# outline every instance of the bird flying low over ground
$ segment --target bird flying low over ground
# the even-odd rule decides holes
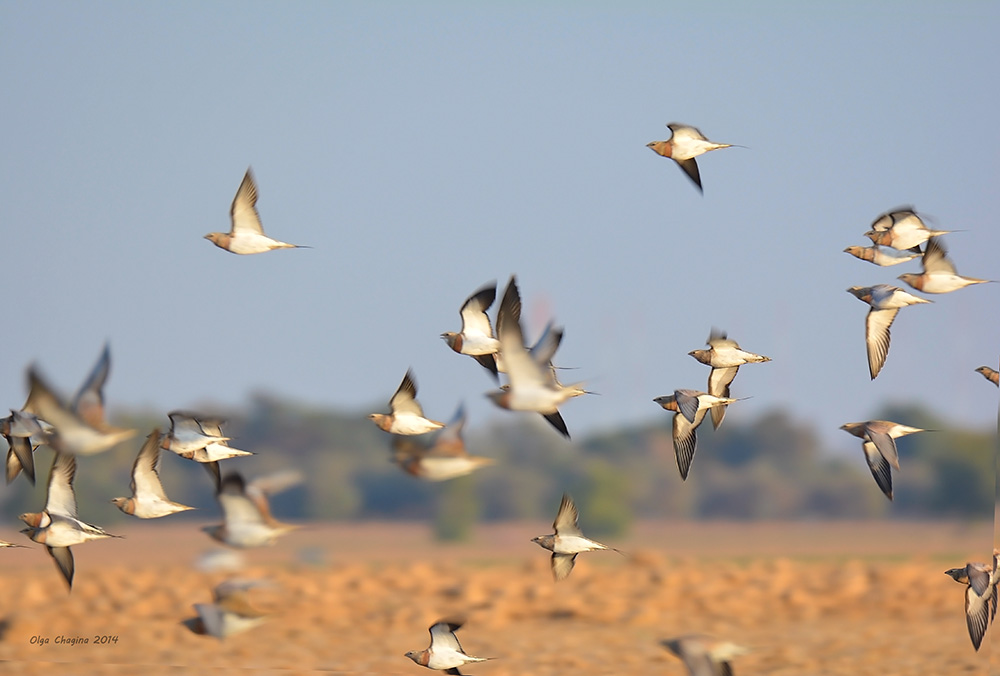
[[[965,602],[965,612],[968,631],[974,648],[978,652],[988,626],[995,616],[997,603],[997,567],[1000,550],[994,549],[992,567],[987,564],[971,562],[962,567],[950,569],[944,572],[958,582],[966,585]]]
[[[157,427],[150,434],[138,453],[133,465],[130,486],[132,497],[114,497],[111,502],[123,512],[143,519],[156,518],[195,508],[171,501],[167,497],[159,477],[158,470],[160,455],[160,431]]]
[[[224,523],[220,525],[202,527],[204,531],[217,541],[235,548],[248,548],[273,545],[278,537],[299,527],[295,525],[281,523],[274,519],[269,508],[268,497],[302,480],[301,475],[295,472],[278,474],[259,478],[247,484],[239,473],[231,472],[222,480],[217,499],[223,511]]]
[[[258,626],[266,621],[268,614],[254,607],[250,599],[250,591],[256,587],[271,586],[269,582],[261,580],[230,579],[219,584],[213,590],[213,602],[192,604],[198,616],[194,622],[187,623],[197,633],[213,636],[221,640],[235,634],[243,632]]]
[[[871,380],[875,379],[884,365],[890,346],[890,328],[900,308],[910,305],[933,302],[912,295],[897,287],[885,284],[880,284],[868,287],[853,286],[846,290],[850,293],[871,306],[866,318],[866,343]]]
[[[681,389],[672,394],[658,397],[652,400],[664,409],[675,413],[672,426],[672,436],[677,464],[682,480],[686,480],[696,450],[697,442],[696,430],[701,425],[708,410],[726,406],[740,400],[726,397],[719,397],[695,390]]]
[[[671,122],[666,125],[672,132],[670,139],[663,141],[653,141],[646,145],[657,154],[674,160],[702,193],[703,191],[698,165],[695,160],[696,157],[712,150],[733,147],[733,144],[723,144],[710,141],[695,127],[676,122]]]
[[[562,338],[562,330],[549,325],[539,342],[531,351],[525,348],[520,322],[520,297],[515,278],[512,276],[505,291],[497,316],[497,333],[501,346],[500,354],[509,380],[508,385],[486,394],[498,407],[516,411],[533,411],[539,413],[564,436],[569,438],[568,430],[558,409],[559,405],[571,398],[588,393],[582,387],[582,383],[565,386],[558,382],[550,362]]]
[[[488,661],[495,658],[474,657],[465,653],[454,632],[461,628],[465,622],[457,619],[441,619],[430,627],[431,642],[428,648],[420,651],[409,651],[404,655],[417,664],[435,670],[443,670],[447,674],[461,674],[458,668],[469,663]]]
[[[311,248],[301,245],[291,244],[273,239],[265,235],[256,206],[258,195],[252,171],[249,167],[230,207],[231,227],[229,233],[213,232],[203,236],[215,245],[234,254],[257,254],[280,248]]]
[[[106,451],[134,435],[136,430],[116,428],[109,425],[103,420],[103,403],[96,403],[90,394],[76,400],[79,407],[68,407],[59,399],[33,366],[29,370],[29,399],[38,416],[52,427],[46,443],[61,452],[76,455],[90,455]]]
[[[551,558],[551,566],[554,579],[558,581],[567,578],[574,566],[577,554],[590,551],[610,550],[623,554],[620,550],[605,545],[585,537],[578,526],[578,511],[571,497],[564,493],[553,526],[554,533],[535,537],[531,540],[540,546],[553,552]]]
[[[745,364],[769,362],[772,358],[742,350],[736,341],[729,339],[726,333],[713,327],[707,342],[710,350],[694,350],[688,353],[699,362],[712,367],[708,381],[708,394],[722,398],[730,398],[730,386],[737,374],[739,367]],[[718,429],[725,417],[726,405],[713,405],[711,411],[714,429]]]
[[[970,285],[985,283],[993,281],[958,275],[954,264],[948,257],[942,238],[938,235],[929,239],[921,261],[923,271],[920,275],[908,272],[897,277],[916,290],[935,294],[948,293]]]
[[[872,421],[846,423],[840,428],[863,440],[863,449],[867,463],[878,486],[889,499],[893,500],[893,492],[890,465],[899,471],[898,452],[894,439],[926,430],[884,420],[870,420]]]
[[[888,246],[899,251],[912,250],[927,241],[930,237],[949,233],[949,231],[940,231],[929,229],[911,207],[902,207],[898,209],[882,214],[873,221],[871,228],[865,235],[876,245]]]
[[[174,411],[167,415],[171,421],[171,428],[168,434],[161,438],[160,447],[165,450],[169,450],[186,459],[201,463],[212,478],[217,492],[221,481],[219,461],[235,457],[254,455],[253,453],[231,447],[228,443],[230,437],[224,436],[221,427],[226,422],[219,418],[209,417],[178,411]]]
[[[392,434],[403,435],[416,435],[423,434],[445,427],[444,423],[425,418],[421,405],[416,401],[417,387],[411,370],[408,370],[396,392],[390,400],[389,404],[391,411],[389,415],[376,413],[367,416],[381,429]]]
[[[462,404],[448,425],[439,432],[431,445],[427,446],[420,444],[414,437],[394,435],[392,445],[394,454],[393,460],[408,474],[427,481],[443,481],[466,475],[481,467],[494,464],[495,460],[491,458],[472,456],[467,453],[462,433],[466,421],[465,408]]]
[[[445,332],[440,335],[452,350],[458,353],[470,356],[497,378],[496,354],[500,347],[499,342],[494,335],[492,326],[486,312],[495,300],[496,290],[496,282],[491,282],[474,292],[463,304],[460,311],[462,322],[461,332]]]
[[[0,433],[8,443],[9,447],[6,459],[6,481],[8,485],[23,471],[30,484],[35,485],[34,453],[39,446],[47,442],[51,426],[36,417],[30,396],[20,411],[11,410],[11,415],[0,420]]]
[[[748,649],[730,642],[722,641],[706,635],[696,634],[690,634],[661,641],[661,645],[684,662],[690,676],[733,676],[733,670],[730,662],[735,657],[748,653]]]
[[[10,417],[0,420],[0,430],[10,445],[6,465],[6,476],[8,485],[22,470],[33,486],[35,482],[33,454],[39,445],[47,443],[53,432],[52,424],[38,418],[39,399],[42,406],[65,424],[64,435],[68,437],[62,448],[68,451],[69,440],[75,436],[76,422],[62,411],[62,404],[45,385],[37,387],[33,386],[21,411],[12,411]],[[104,401],[103,388],[110,371],[110,348],[107,344],[73,400],[69,410],[83,423],[99,430],[112,430],[106,424],[104,418]],[[123,434],[122,439],[130,437],[132,433]]]
[[[68,586],[72,590],[75,567],[71,546],[81,544],[89,540],[121,536],[113,535],[96,526],[85,523],[77,518],[77,503],[73,485],[76,469],[76,459],[73,455],[56,451],[50,473],[45,507],[42,512],[21,514],[19,518],[29,527],[22,530],[30,539],[47,547],[47,551],[56,563]]]

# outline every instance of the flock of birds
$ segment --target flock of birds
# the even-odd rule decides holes
[[[33,365],[28,371],[29,395],[24,405],[0,421],[0,430],[9,445],[5,469],[8,484],[21,474],[35,483],[34,453],[43,443],[54,450],[44,509],[21,515],[25,536],[45,546],[70,590],[75,576],[72,547],[94,539],[118,537],[79,519],[73,484],[77,457],[104,452],[135,435],[135,430],[114,428],[105,421],[103,388],[110,370],[110,352],[107,346],[76,396],[67,402],[55,394]],[[267,498],[302,479],[284,473],[247,482],[238,471],[222,474],[219,462],[253,454],[230,446],[222,430],[225,421],[189,412],[173,411],[167,435],[154,428],[140,448],[132,468],[131,496],[111,500],[122,512],[141,519],[159,518],[193,508],[169,500],[158,477],[162,449],[203,465],[211,478],[224,523],[203,528],[212,539],[238,549],[266,546],[295,527],[278,521],[271,515]],[[501,409],[541,414],[563,437],[571,436],[558,408],[570,399],[589,393],[582,383],[563,385],[553,361],[564,332],[550,321],[534,345],[527,346],[520,322],[521,300],[516,278],[511,276],[499,304],[494,327],[487,312],[496,300],[496,283],[487,284],[471,294],[460,307],[461,330],[440,334],[452,351],[475,359],[499,385],[486,395]],[[413,373],[408,370],[389,402],[390,413],[371,413],[372,422],[391,435],[394,460],[407,473],[430,482],[452,479],[493,463],[492,459],[468,455],[461,437],[466,415],[462,406],[448,424],[424,417]],[[673,414],[672,437],[680,477],[687,480],[696,448],[696,431],[710,411],[714,429],[721,426],[728,406],[738,401],[729,391],[741,365],[772,361],[769,357],[744,350],[724,332],[712,328],[705,348],[688,354],[710,368],[706,391],[681,389],[652,400]],[[872,247],[849,246],[845,251],[881,267],[921,259],[923,272],[898,277],[919,292],[940,294],[988,281],[958,275],[941,239],[945,232],[928,229],[912,207],[879,215],[868,233]],[[257,626],[265,617],[250,602],[248,594],[260,581],[231,579],[214,588],[212,604],[196,604],[196,630],[222,637]],[[231,206],[231,231],[205,235],[215,245],[238,255],[300,247],[266,236],[256,208],[257,187],[248,168]],[[887,284],[847,289],[871,306],[865,324],[870,377],[876,379],[888,355],[890,327],[900,307],[929,301]],[[551,533],[531,540],[551,553],[551,571],[556,581],[569,577],[579,553],[601,550],[621,551],[585,537],[579,526],[577,506],[568,494],[563,494]],[[966,587],[966,615],[970,637],[977,650],[996,612],[999,550],[995,550],[992,565],[972,563],[945,572]],[[871,420],[844,424],[841,428],[862,440],[865,457],[878,487],[892,500],[891,467],[900,468],[895,439],[922,430],[889,421]],[[662,641],[664,647],[680,658],[694,676],[732,676],[731,659],[745,651],[744,647],[695,633]],[[405,654],[418,665],[459,675],[459,666],[491,659],[466,655],[455,634],[463,621],[451,617],[431,625],[429,648]],[[710,142],[694,127],[671,122],[672,138],[647,144],[655,153],[674,160],[701,191],[702,187],[696,156],[732,145]],[[975,369],[999,387],[997,371],[985,366]],[[430,433],[436,433],[430,442],[420,440]],[[2,547],[21,546],[0,541]]]

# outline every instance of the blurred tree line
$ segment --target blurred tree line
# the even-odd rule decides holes
[[[864,460],[860,440],[844,433],[844,442],[834,450],[823,448],[813,427],[775,411],[744,424],[730,419],[716,432],[709,421],[698,430],[698,448],[688,480],[682,483],[674,460],[670,413],[645,425],[598,433],[567,444],[538,415],[510,415],[491,425],[466,430],[467,451],[499,461],[469,476],[442,483],[427,483],[407,475],[391,462],[390,439],[362,415],[314,408],[258,394],[243,411],[220,411],[230,422],[223,428],[234,447],[254,452],[255,456],[223,462],[222,472],[240,471],[247,479],[288,468],[301,469],[305,482],[273,498],[271,511],[283,520],[416,520],[432,522],[440,539],[462,539],[476,522],[552,518],[564,490],[575,497],[585,531],[595,537],[624,533],[634,519],[811,519],[987,517],[992,514],[997,437],[993,430],[960,430],[923,409],[910,406],[888,407],[875,416],[934,431],[898,439],[901,472],[894,472],[895,502],[888,502],[877,487]],[[110,528],[126,519],[109,502],[112,497],[129,495],[130,467],[145,436],[158,424],[165,432],[169,424],[165,416],[135,411],[115,414],[112,422],[140,430],[134,439],[109,452],[79,459],[76,483],[81,518]],[[195,464],[164,451],[160,475],[170,498],[198,508],[170,519],[216,520],[220,514],[208,474]],[[0,505],[11,523],[17,514],[42,508],[52,452],[42,447],[36,454],[37,487],[20,478],[0,492]]]

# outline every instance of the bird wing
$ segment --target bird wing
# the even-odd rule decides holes
[[[73,484],[76,468],[75,455],[56,451],[49,477],[45,511],[52,514],[77,518],[77,504]]]
[[[689,422],[693,424],[700,406],[700,402],[698,398],[698,393],[687,390],[675,390],[674,397],[678,410]]]
[[[890,328],[898,312],[898,308],[894,308],[879,310],[872,308],[869,312],[866,319],[866,342],[871,379],[874,380],[882,369],[888,353],[890,344]]]
[[[264,523],[264,518],[255,504],[246,496],[244,480],[239,473],[234,472],[227,475],[222,481],[217,497],[224,514],[224,519],[227,524],[234,523]]]
[[[557,535],[574,535],[583,536],[578,526],[578,511],[572,498],[566,493],[564,493],[555,519],[553,523],[554,533]]]
[[[574,566],[577,554],[561,554],[553,553],[551,557],[551,566],[553,574],[555,580],[562,580],[568,577]]]
[[[566,438],[570,440],[570,435],[567,427],[559,411],[558,410],[549,414],[542,414],[545,419]]]
[[[157,427],[150,434],[138,453],[133,465],[131,487],[133,495],[137,497],[141,494],[155,496],[164,501],[168,500],[158,475],[158,467],[160,456],[160,431]]]
[[[968,631],[974,647],[978,652],[989,621],[989,600],[977,593],[973,585],[973,574],[970,574],[970,585],[966,590],[965,608]]]
[[[677,464],[682,480],[686,480],[695,453],[697,441],[696,430],[703,420],[706,412],[703,408],[697,412],[694,422],[690,422],[680,413],[674,414],[672,435]]]
[[[423,417],[423,412],[421,406],[416,400],[417,388],[410,369],[405,375],[398,389],[390,400],[390,407],[394,415],[398,413],[408,413]]]
[[[109,374],[110,366],[110,352],[109,345],[105,344],[102,353],[72,402],[72,409],[84,422],[93,427],[98,428],[104,424],[104,403],[103,388]]]
[[[957,274],[956,268],[950,259],[947,258],[947,251],[945,247],[941,236],[934,236],[928,240],[922,260],[923,269],[925,273],[934,273]]]
[[[703,193],[703,189],[700,177],[700,173],[695,158],[688,158],[690,159],[680,160],[675,159],[678,165],[684,172],[694,183],[702,194]]]
[[[460,623],[442,620],[436,623],[429,628],[431,639],[431,650],[448,649],[465,654],[455,633],[463,624]]]
[[[262,235],[264,234],[258,211],[255,206],[258,198],[256,185],[253,176],[252,171],[249,167],[231,205],[231,225],[230,236],[234,235],[240,232]]]
[[[71,590],[75,570],[74,559],[70,547],[47,547],[48,552],[55,562]]]
[[[7,457],[6,466],[6,480],[9,485],[23,469],[31,484],[35,485],[35,476],[32,445],[30,439],[17,437],[11,437],[8,440],[10,446]]]
[[[672,134],[671,141],[692,140],[700,140],[704,141],[708,139],[702,134],[698,128],[681,123],[672,122],[665,125],[671,130]]]
[[[493,282],[476,291],[464,303],[460,311],[462,322],[462,333],[480,333],[487,336],[493,336],[492,327],[486,311],[494,302],[496,294],[496,283]]]
[[[462,433],[466,420],[464,403],[459,405],[454,416],[447,426],[440,431],[428,454],[439,457],[463,457],[467,455],[464,442],[462,437]]]
[[[739,369],[738,365],[733,367],[713,368],[710,373],[708,381],[708,393],[714,396],[730,398],[730,385],[737,375]],[[718,429],[724,418],[727,408],[725,405],[711,407],[711,414],[714,428]]]
[[[873,443],[865,442],[863,448],[868,465],[875,480],[882,492],[891,500],[893,499],[893,492],[890,465],[886,459],[877,449]]]
[[[874,445],[884,458],[898,470],[899,468],[898,451],[894,440],[891,435],[878,425],[866,424],[865,429],[869,442]]]

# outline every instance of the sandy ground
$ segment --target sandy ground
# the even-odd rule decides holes
[[[987,560],[993,525],[878,523],[686,524],[643,524],[629,538],[605,540],[629,553],[598,552],[581,555],[570,578],[556,585],[550,577],[547,553],[529,541],[532,536],[550,532],[550,524],[536,523],[481,527],[473,542],[457,546],[434,544],[427,529],[418,525],[308,526],[283,538],[279,547],[245,552],[241,577],[271,580],[276,586],[254,590],[254,604],[272,613],[265,624],[222,641],[193,633],[183,622],[195,615],[191,604],[211,601],[211,586],[233,574],[197,570],[193,563],[213,546],[193,525],[141,524],[121,531],[127,538],[76,546],[77,577],[71,595],[42,548],[0,550],[0,670],[12,673],[247,673],[430,674],[402,654],[427,647],[429,625],[441,616],[462,615],[468,620],[458,635],[468,653],[498,659],[462,669],[472,676],[686,674],[683,665],[659,646],[659,640],[683,633],[709,633],[752,649],[734,661],[735,674],[801,675],[806,674],[988,674],[991,635],[977,654],[971,646],[964,621],[963,588],[942,573],[969,560]],[[59,637],[85,639],[74,645],[56,642]],[[115,637],[118,641],[100,645],[101,637]],[[16,533],[1,534],[20,543]]]

